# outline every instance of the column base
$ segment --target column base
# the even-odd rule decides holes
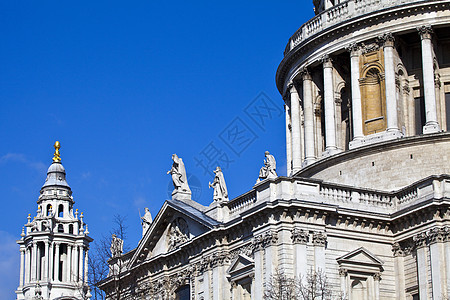
[[[362,138],[355,139],[349,143],[349,150],[361,147],[367,145],[375,144],[375,143],[387,141],[395,139],[402,138],[403,134],[400,130],[396,129],[392,129],[366,136],[365,136],[361,139]]]
[[[327,149],[322,153],[322,157],[328,157],[338,153],[342,152],[342,150],[337,148],[330,148],[332,149]]]
[[[429,123],[431,124],[426,124],[423,128],[423,134],[426,134],[437,133],[441,131],[441,129],[438,123]]]
[[[309,158],[305,159],[302,163],[302,168],[304,168],[316,162],[317,159],[315,158]]]

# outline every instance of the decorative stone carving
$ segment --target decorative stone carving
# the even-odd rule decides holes
[[[174,190],[173,195],[177,192],[182,192],[190,194],[191,193],[190,189],[188,185],[185,167],[182,158],[180,158],[175,154],[173,154],[172,157],[173,163],[172,167],[167,173],[167,174],[171,174],[173,182],[174,188]]]
[[[362,43],[361,46],[361,50],[363,54],[365,54],[373,52],[378,51],[380,47],[379,43],[372,43],[368,44]]]
[[[349,54],[352,56],[358,56],[359,54],[359,50],[362,48],[356,43],[353,43],[349,44],[346,48],[346,50],[351,53]]]
[[[427,237],[425,233],[421,233],[413,237],[413,240],[416,248],[421,248],[427,246]]]
[[[258,182],[265,179],[275,178],[278,176],[276,172],[276,161],[273,155],[270,154],[269,151],[265,151],[265,153],[264,166],[260,169]]]
[[[431,39],[431,34],[432,36],[433,31],[432,27],[429,25],[422,25],[424,26],[417,27],[417,29],[422,40],[423,39]]]
[[[325,56],[322,56],[320,60],[323,65],[324,68],[330,68],[332,67],[332,63],[333,61],[331,57],[327,54],[323,55]]]
[[[433,244],[439,242],[443,242],[445,233],[443,229],[444,228],[432,228],[428,233],[428,238],[429,244]]]
[[[168,233],[169,246],[169,250],[176,248],[180,245],[185,242],[189,239],[189,230],[188,225],[184,219],[182,218],[178,218],[174,220],[173,220],[170,226]]]
[[[347,276],[348,272],[348,270],[344,268],[340,268],[339,271],[339,276],[343,277]]]
[[[402,256],[404,255],[404,251],[403,250],[398,242],[395,242],[392,246],[392,250],[394,257]]]
[[[268,246],[277,244],[278,240],[278,236],[277,232],[268,231],[264,234],[263,239],[264,243],[263,241],[265,247],[269,247]]]
[[[390,32],[388,32],[378,36],[378,40],[383,46],[384,47],[394,47],[395,39],[392,33]]]
[[[313,245],[317,246],[321,246],[324,247],[326,245],[327,237],[325,233],[321,232],[314,232],[313,234],[312,241]]]
[[[373,274],[373,277],[374,281],[380,281],[381,279],[381,273],[377,272],[378,273]]]
[[[292,232],[291,237],[293,243],[296,244],[307,244],[309,237],[308,233],[301,229],[299,229],[295,228]]]
[[[119,238],[114,234],[113,233],[112,237],[110,249],[112,258],[120,257],[122,255],[123,251],[123,240]]]
[[[221,169],[218,165],[215,171],[214,170],[215,176],[213,183],[209,183],[209,188],[213,187],[214,189],[213,200],[219,202],[228,201],[228,193],[226,185],[223,174]]]
[[[35,294],[32,299],[33,300],[42,300],[44,299],[42,295],[41,285],[38,283],[36,283],[35,288]]]

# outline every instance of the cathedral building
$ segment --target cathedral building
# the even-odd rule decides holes
[[[88,236],[88,226],[83,220],[83,213],[74,208],[74,202],[71,189],[66,180],[66,173],[61,161],[59,150],[61,144],[56,141],[53,161],[48,170],[45,182],[41,189],[37,202],[38,208],[35,216],[28,215],[28,221],[22,230],[21,239],[17,241],[20,247],[20,273],[19,286],[16,291],[17,300],[76,300],[89,299],[90,293],[87,283],[88,269],[88,253],[89,243],[94,240]]]
[[[315,17],[304,24],[290,37],[276,75],[276,84],[285,104],[286,122],[287,176],[278,176],[274,157],[268,151],[257,183],[241,196],[229,200],[224,177],[219,167],[215,172],[214,195],[209,207],[192,201],[183,160],[174,154],[171,173],[174,185],[172,199],[166,201],[152,221],[145,225],[143,236],[136,248],[126,253],[120,253],[121,240],[115,239],[112,246],[116,255],[110,260],[110,275],[99,284],[109,299],[151,299],[200,299],[204,300],[241,299],[262,299],[274,273],[280,272],[289,277],[305,278],[310,270],[325,272],[332,293],[350,300],[411,299],[447,299],[450,295],[450,125],[450,0],[314,0]],[[82,222],[71,214],[72,201],[69,195],[59,197],[59,191],[71,193],[64,180],[42,188],[38,217],[27,225],[27,235],[20,241],[22,257],[26,257],[19,295],[31,292],[38,277],[50,282],[48,270],[54,269],[52,286],[67,281],[70,247],[78,258],[89,241],[82,229]],[[54,174],[65,174],[58,161],[49,168],[49,182]],[[56,263],[46,267],[47,251],[57,253]],[[39,228],[46,217],[51,229]],[[58,218],[60,202],[64,208],[63,218]],[[57,232],[57,224],[62,224],[64,233]],[[50,205],[55,208],[47,218]],[[68,228],[74,222],[72,234]]]

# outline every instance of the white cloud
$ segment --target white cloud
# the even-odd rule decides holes
[[[7,232],[0,230],[0,295],[0,299],[16,299],[15,291],[19,284],[20,255],[19,247],[16,243],[16,238]]]
[[[23,163],[24,164],[30,168],[35,170],[41,173],[46,171],[46,166],[43,162],[37,161],[32,161],[27,158],[24,154],[18,153],[8,153],[1,156],[0,157],[0,164],[15,162]]]

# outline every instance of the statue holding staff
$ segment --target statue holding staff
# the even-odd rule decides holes
[[[228,201],[228,194],[226,185],[223,174],[221,169],[218,165],[215,171],[214,170],[215,176],[213,183],[209,183],[209,188],[213,187],[214,189],[213,200],[216,201]]]

